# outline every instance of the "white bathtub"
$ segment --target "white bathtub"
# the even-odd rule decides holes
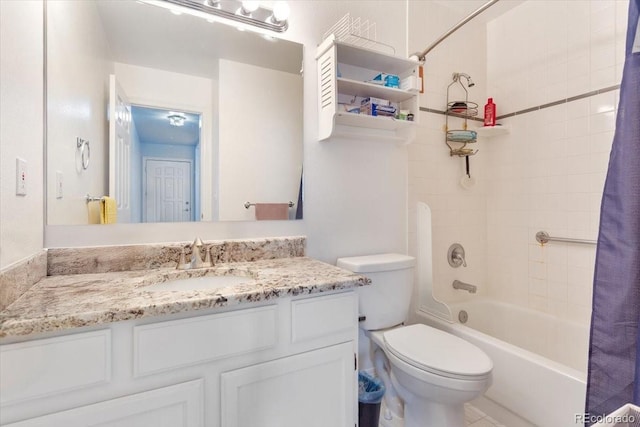
[[[493,383],[485,396],[540,427],[552,427],[575,426],[575,414],[584,413],[589,330],[587,326],[559,319],[553,316],[525,308],[494,301],[481,300],[449,306],[456,322],[461,309],[468,313],[467,324],[450,323],[419,311],[417,315],[419,322],[447,331],[463,338],[479,347],[489,355],[494,364]]]

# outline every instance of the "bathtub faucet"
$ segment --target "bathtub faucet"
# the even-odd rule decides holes
[[[471,293],[476,293],[477,289],[478,288],[474,285],[469,284],[458,280],[454,280],[453,283],[453,288],[456,289],[466,290]]]

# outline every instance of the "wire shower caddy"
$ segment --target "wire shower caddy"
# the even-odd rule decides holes
[[[450,156],[468,157],[476,154],[478,150],[466,146],[469,144],[477,143],[477,136],[475,132],[468,130],[468,119],[478,115],[478,104],[468,100],[468,91],[460,80],[460,73],[453,73],[453,81],[447,86],[447,105],[445,113],[445,133],[446,131],[445,142],[450,150]],[[457,82],[464,92],[464,100],[451,100],[450,90]],[[463,119],[461,129],[451,129],[450,124],[450,117]]]

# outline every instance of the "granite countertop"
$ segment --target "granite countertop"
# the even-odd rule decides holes
[[[294,257],[243,262],[223,263],[211,268],[181,271],[171,268],[147,270],[49,276],[42,279],[0,313],[0,337],[22,336],[140,318],[239,305],[284,297],[349,289],[369,284],[369,279],[325,263],[305,257]],[[240,284],[212,290],[167,291],[149,291],[152,285],[169,280],[204,276],[239,275],[252,277],[256,281],[249,284]]]

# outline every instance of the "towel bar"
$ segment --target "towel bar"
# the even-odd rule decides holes
[[[86,203],[88,203],[94,201],[99,201],[103,200],[104,197],[98,197],[92,196],[88,194],[87,193],[85,197]]]
[[[244,205],[245,209],[249,209],[250,206],[255,206],[256,204],[257,203],[252,203],[248,201],[244,203]],[[288,205],[290,208],[294,206],[295,204],[294,202],[290,201],[289,200]]]

